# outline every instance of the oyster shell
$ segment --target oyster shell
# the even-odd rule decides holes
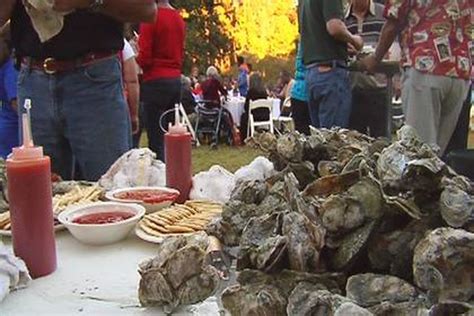
[[[240,244],[240,256],[237,263],[238,269],[252,268],[267,272],[283,268],[282,262],[286,257],[287,246],[288,242],[287,237],[280,235],[282,214],[272,214],[250,219],[242,234]]]
[[[464,226],[470,221],[474,221],[474,196],[470,195],[456,186],[447,186],[443,191],[440,198],[440,211],[443,218],[450,227],[459,228]]]
[[[351,186],[345,193],[330,196],[322,205],[319,210],[323,226],[331,233],[340,235],[348,232],[362,225],[368,220],[373,220],[382,217],[382,197],[378,185],[369,179],[365,178]]]
[[[289,264],[290,269],[297,271],[309,272],[318,270],[319,264],[319,255],[324,245],[325,230],[322,226],[313,224],[306,216],[300,213],[293,212],[284,215],[283,219],[282,232],[286,237],[288,241],[287,248],[288,252]]]
[[[413,259],[413,267],[414,279],[417,286],[428,291],[430,298],[437,302],[441,302],[451,300],[465,302],[471,300],[474,294],[474,289],[472,281],[474,278],[474,234],[461,229],[443,228],[439,228],[429,233],[416,247]]]
[[[308,283],[302,282],[295,287],[288,300],[287,313],[289,315],[315,315],[319,316],[334,315],[335,311],[345,303],[352,303],[349,299],[337,294],[333,294],[326,290],[321,290],[320,286]]]
[[[303,283],[308,287],[320,290],[330,290],[335,293],[340,293],[340,288],[347,281],[342,274],[312,274],[293,271],[285,271],[275,274],[267,274],[254,270],[244,270],[238,274],[238,284],[225,289],[222,295],[222,301],[225,308],[231,315],[287,315],[287,311],[288,299],[296,287]]]
[[[276,287],[271,285],[260,284],[252,286],[244,287],[237,285],[225,289],[222,295],[222,300],[224,308],[233,316],[261,315],[264,316],[286,316],[285,308],[286,310],[287,301],[282,291]]]
[[[6,172],[6,168],[5,159],[4,161],[1,157],[0,160],[0,213],[8,211],[9,207],[7,196],[7,183]]]
[[[301,135],[297,132],[292,132],[281,136],[277,141],[276,149],[278,154],[285,160],[291,162],[301,162],[303,158],[304,143],[303,142],[304,140]]]
[[[158,251],[159,255],[140,264],[139,271],[141,277],[139,287],[139,299],[142,306],[162,306],[168,311],[172,311],[179,306],[184,305],[190,305],[203,301],[214,294],[219,283],[219,278],[217,270],[205,263],[206,250],[208,245],[207,236],[204,234],[197,234],[196,236],[190,237],[179,237],[168,239],[159,247]]]
[[[379,304],[381,302],[387,301],[393,303],[407,302],[415,299],[418,295],[418,293],[412,285],[405,281],[397,277],[369,273],[365,274],[360,274],[349,277],[346,287],[346,294],[348,298],[354,301],[359,305],[363,307],[368,307]]]
[[[243,181],[238,183],[234,189],[231,195],[231,200],[237,200],[243,202],[247,204],[260,204],[267,195],[268,193],[268,188],[264,181],[258,180],[253,180],[251,181]]]

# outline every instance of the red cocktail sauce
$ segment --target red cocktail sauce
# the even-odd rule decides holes
[[[155,190],[134,190],[132,191],[128,191],[115,194],[114,193],[114,197],[118,199],[132,201],[142,201],[146,203],[152,204],[159,203],[166,201],[174,201],[178,196],[178,194],[163,191]]]
[[[76,218],[71,222],[78,224],[90,224],[97,225],[115,223],[123,221],[128,219],[134,216],[135,214],[130,212],[122,211],[111,211],[109,212],[103,212],[83,215]]]

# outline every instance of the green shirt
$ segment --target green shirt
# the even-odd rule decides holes
[[[301,36],[304,49],[303,60],[305,65],[312,64],[318,62],[325,62],[333,60],[339,60],[346,61],[347,57],[347,47],[346,43],[338,41],[329,34],[326,28],[326,23],[332,19],[337,19],[344,20],[344,16],[342,0],[299,0],[302,5],[300,16],[301,30]]]

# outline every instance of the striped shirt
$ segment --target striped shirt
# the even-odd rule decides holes
[[[364,48],[369,46],[375,49],[379,39],[385,20],[383,16],[384,6],[371,0],[369,3],[369,9],[367,14],[363,21],[359,21],[352,12],[352,5],[348,7],[345,17],[345,23],[349,31],[353,34],[360,35],[364,41]],[[359,72],[355,72],[351,74],[352,86],[363,89],[368,88],[384,87],[386,83],[385,76],[380,74],[374,76],[370,76]]]

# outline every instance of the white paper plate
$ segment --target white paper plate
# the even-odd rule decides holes
[[[192,235],[194,233],[184,233],[168,234],[164,234],[161,236],[154,236],[150,235],[145,232],[137,225],[135,229],[136,236],[143,240],[151,243],[160,244],[167,238],[169,237],[186,236]]]

